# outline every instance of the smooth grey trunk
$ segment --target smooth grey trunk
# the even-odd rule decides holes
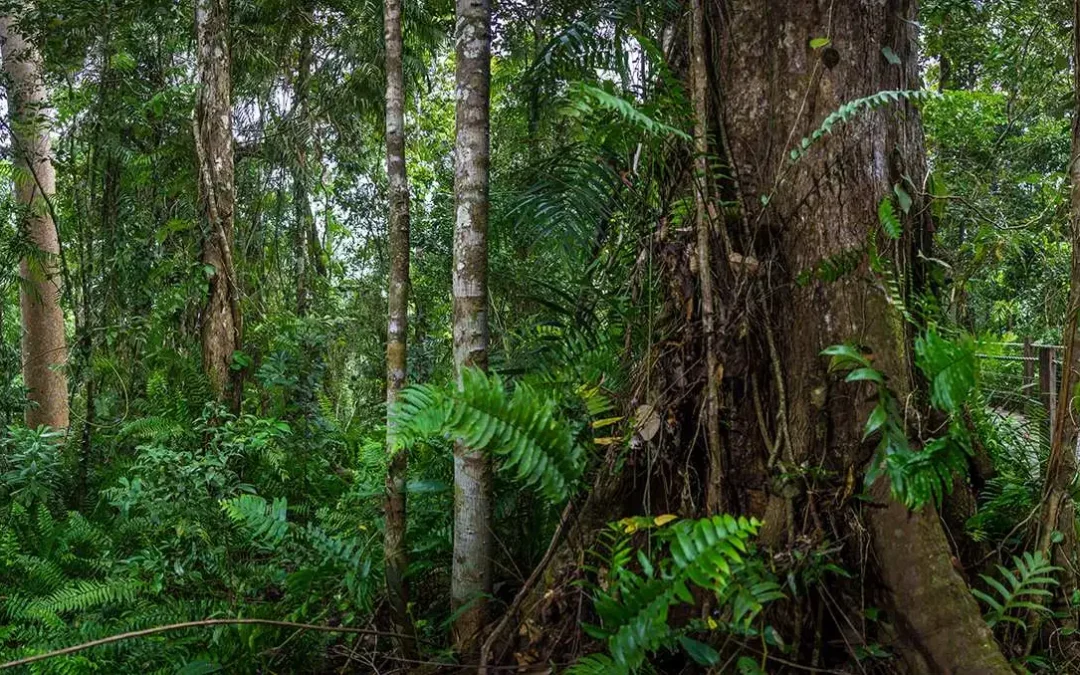
[[[462,370],[471,367],[486,369],[488,364],[487,269],[488,194],[490,157],[489,136],[491,21],[491,0],[456,0],[456,78],[455,225],[453,267],[453,329],[454,359],[460,387]],[[451,596],[452,608],[457,614],[453,628],[454,645],[461,654],[474,655],[486,620],[486,606],[492,583],[491,549],[492,471],[489,458],[458,443],[454,449],[455,494],[454,507],[454,541]]]
[[[405,159],[403,47],[401,0],[386,0],[384,14],[386,62],[386,157],[389,188],[388,232],[390,255],[388,299],[387,366],[387,407],[392,406],[406,381],[408,312],[410,280],[410,204]],[[407,450],[394,451],[393,426],[387,424],[387,451],[390,456],[386,480],[385,527],[384,553],[387,589],[392,617],[397,632],[405,636],[398,641],[405,656],[411,659],[416,653],[412,625],[407,613],[408,587],[405,578],[408,563],[406,541],[406,508]]]
[[[22,372],[31,403],[24,416],[29,427],[44,425],[57,429],[66,429],[69,424],[69,411],[67,377],[64,369],[67,361],[64,315],[60,305],[61,281],[59,264],[60,246],[50,201],[55,193],[56,178],[51,156],[47,95],[40,52],[18,30],[15,16],[0,17],[0,55],[3,61],[14,150],[14,183],[16,200],[23,214],[20,226],[37,253],[20,261],[20,305],[22,321]]]
[[[195,143],[199,161],[200,209],[203,226],[201,262],[209,268],[209,295],[200,318],[203,366],[215,395],[222,401],[232,392],[234,408],[238,400],[230,368],[233,354],[240,346],[242,327],[238,289],[232,255],[235,193],[232,139],[230,58],[227,5],[224,0],[195,0],[197,89],[195,112]]]

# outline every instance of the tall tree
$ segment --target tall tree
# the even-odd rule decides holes
[[[819,352],[832,344],[856,343],[868,349],[900,401],[910,402],[916,390],[911,357],[911,324],[898,311],[898,300],[870,281],[869,251],[878,250],[904,284],[918,288],[918,266],[926,255],[927,212],[918,203],[906,209],[902,232],[886,234],[876,228],[878,203],[896,193],[916,200],[926,171],[923,133],[917,110],[903,99],[893,108],[863,112],[792,161],[788,151],[832,112],[848,102],[884,90],[919,89],[916,3],[912,0],[840,0],[821,13],[815,4],[772,0],[729,1],[715,36],[720,46],[718,92],[722,92],[724,127],[746,217],[739,230],[746,255],[765,256],[775,268],[791,275],[782,288],[771,286],[761,315],[771,363],[761,374],[767,383],[776,372],[771,394],[779,423],[776,433],[783,465],[796,466],[833,461],[837,473],[864,472],[874,447],[864,439],[864,426],[877,400],[868,388],[859,396],[851,384],[837,383]],[[875,503],[863,511],[878,567],[901,639],[913,648],[904,653],[913,672],[1006,673],[1010,671],[962,578],[952,567],[950,550],[933,503],[913,512],[891,497],[888,481],[880,477],[869,490]],[[785,493],[770,496],[776,508],[766,517],[791,535],[794,504],[810,505]],[[846,255],[859,261],[856,269],[831,280],[812,273],[820,264]],[[752,410],[744,428],[756,428]],[[797,276],[809,272],[804,283],[795,283]]]
[[[455,229],[453,251],[453,342],[454,360],[460,387],[463,369],[472,367],[486,369],[488,364],[487,269],[487,243],[490,142],[489,136],[491,25],[491,0],[456,0],[456,64]],[[491,592],[492,576],[491,550],[492,472],[489,457],[458,443],[454,446],[454,535],[451,601],[457,615],[453,628],[455,646],[462,653],[473,653],[486,618],[486,596]]]
[[[0,53],[7,82],[8,104],[15,155],[15,189],[17,202],[23,211],[21,226],[34,252],[22,258],[20,265],[20,303],[22,322],[22,365],[24,384],[28,388],[31,405],[26,412],[27,426],[45,425],[58,429],[67,429],[69,422],[67,375],[63,370],[67,360],[64,316],[60,305],[61,285],[59,258],[61,252],[51,200],[56,190],[56,177],[52,161],[47,97],[41,54],[27,39],[17,24],[17,16],[0,16]]]
[[[1075,565],[1077,538],[1074,524],[1076,517],[1071,488],[1077,472],[1076,450],[1077,434],[1075,386],[1080,380],[1080,252],[1080,116],[1080,99],[1076,99],[1073,111],[1071,133],[1071,155],[1069,169],[1071,184],[1070,220],[1072,241],[1069,300],[1062,335],[1065,347],[1060,386],[1053,422],[1050,453],[1047,463],[1042,516],[1038,542],[1039,550],[1061,568],[1063,577],[1062,587],[1066,598],[1076,586]],[[1080,93],[1080,62],[1075,61],[1080,54],[1080,0],[1073,0],[1073,91]]]
[[[386,0],[384,14],[386,86],[386,162],[389,187],[388,224],[390,256],[388,300],[387,361],[387,407],[393,405],[406,379],[408,310],[410,275],[410,216],[409,193],[405,160],[402,0]],[[385,564],[387,589],[394,622],[398,632],[411,637],[401,639],[403,652],[408,656],[415,652],[407,613],[408,591],[405,576],[408,562],[405,542],[406,528],[406,504],[407,452],[403,449],[395,452],[392,423],[387,426],[387,450],[390,455],[386,484]]]
[[[242,327],[237,280],[232,252],[235,195],[232,126],[230,57],[227,4],[222,0],[196,0],[195,12],[196,32],[196,70],[198,85],[195,110],[195,141],[199,164],[200,188],[200,209],[203,227],[201,259],[209,270],[209,294],[200,319],[203,366],[215,394],[222,400],[230,393],[232,356],[240,345]]]
[[[296,310],[298,317],[307,314],[310,293],[308,281],[308,231],[314,227],[308,190],[309,172],[308,148],[312,139],[312,132],[309,105],[309,88],[313,55],[311,31],[313,18],[309,12],[302,12],[301,19],[304,23],[301,31],[296,74],[293,89],[293,108],[296,125],[294,138],[295,150],[293,173],[293,206],[294,210],[293,237],[293,271],[296,287]]]

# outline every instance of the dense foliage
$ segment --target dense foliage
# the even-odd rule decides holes
[[[60,238],[72,422],[65,432],[21,423],[28,397],[20,371],[19,259],[34,259],[11,184],[17,144],[6,139],[0,168],[0,657],[9,661],[130,631],[205,619],[262,619],[296,624],[225,623],[129,639],[33,663],[34,673],[387,672],[403,663],[387,614],[382,547],[388,423],[393,449],[408,450],[409,611],[423,663],[445,667],[467,657],[449,648],[455,442],[494,458],[494,612],[506,611],[590,498],[610,500],[627,517],[598,527],[571,579],[545,579],[550,595],[573,595],[577,619],[554,653],[513,652],[518,662],[550,661],[572,673],[689,672],[696,666],[763,674],[797,661],[833,672],[889,672],[899,661],[880,597],[829,588],[861,576],[844,550],[863,545],[815,531],[774,552],[758,546],[759,519],[701,511],[699,495],[666,487],[702,468],[650,442],[701,402],[687,398],[662,409],[649,401],[667,351],[697,339],[691,283],[669,272],[691,254],[666,236],[695,227],[685,3],[676,0],[502,1],[493,22],[489,277],[490,372],[454,370],[451,285],[454,226],[454,8],[445,0],[405,1],[406,163],[413,197],[407,388],[386,408],[387,243],[382,3],[368,0],[231,0],[229,21],[236,186],[234,251],[244,324],[242,348],[232,355],[239,405],[215,399],[200,362],[200,320],[212,270],[200,261],[199,173],[193,130],[193,3],[161,0],[38,0],[18,25],[40,46],[54,112],[53,150],[59,185],[50,203]],[[898,310],[898,332],[909,331],[927,416],[913,421],[904,385],[889,379],[859,342],[818,346],[846,397],[860,385],[876,402],[862,438],[872,447],[863,476],[778,459],[780,434],[767,461],[782,494],[799,481],[833,480],[845,502],[862,500],[881,475],[906,507],[948,510],[959,494],[973,496],[953,544],[982,559],[964,574],[1015,667],[1061,673],[1068,653],[1035,638],[1044,622],[1067,621],[1077,598],[1058,596],[1060,567],[1036,550],[1026,525],[1042,503],[1050,436],[1039,397],[1000,395],[1023,376],[1003,343],[1061,341],[1069,287],[1070,62],[1071,14],[1062,2],[925,0],[921,10],[924,87],[868,93],[821,120],[784,154],[794,166],[840,129],[911,104],[921,110],[931,171],[926,186],[900,181],[874,205],[879,216],[858,248],[802,271],[797,283],[845,283],[858,267]],[[925,204],[936,224],[929,290],[916,295],[885,247],[900,239],[914,203]],[[598,490],[608,474],[646,482],[633,497]],[[544,630],[542,615],[500,634],[508,641]],[[734,195],[724,193],[717,218],[739,220]],[[711,171],[726,176],[725,158],[709,156]],[[694,388],[705,374],[678,371]]]

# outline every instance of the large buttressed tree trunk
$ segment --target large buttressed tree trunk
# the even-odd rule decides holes
[[[68,392],[65,366],[67,359],[64,316],[60,305],[61,285],[58,258],[60,251],[58,235],[49,201],[55,193],[55,172],[52,162],[48,120],[47,95],[40,53],[17,28],[15,16],[0,17],[0,51],[2,56],[14,150],[16,201],[24,213],[20,227],[37,253],[22,259],[20,266],[20,305],[22,317],[22,365],[24,382],[29,391],[31,405],[26,412],[26,424],[31,427],[45,425],[58,429],[66,429],[69,423]]]
[[[209,295],[200,319],[203,367],[216,395],[222,400],[230,393],[232,356],[239,347],[242,326],[232,249],[235,190],[232,133],[230,54],[228,38],[228,17],[226,0],[196,0],[197,90],[195,112],[195,141],[199,164],[200,209],[202,217],[202,262],[209,270]]]
[[[408,311],[410,262],[410,204],[405,159],[402,0],[386,0],[384,8],[386,65],[386,141],[389,206],[388,222],[390,257],[388,300],[387,365],[387,406],[393,405],[406,380]],[[385,562],[387,590],[396,631],[411,637],[402,639],[402,647],[407,657],[415,652],[407,611],[408,595],[405,577],[408,561],[405,541],[406,527],[406,501],[407,455],[404,449],[394,451],[393,427],[387,425],[387,450],[390,455],[386,484]]]
[[[914,385],[908,325],[868,267],[866,251],[872,240],[905,280],[917,284],[917,253],[926,237],[919,204],[912,207],[901,237],[892,242],[879,233],[877,206],[897,185],[918,198],[925,173],[923,138],[917,110],[904,100],[871,112],[862,111],[849,123],[823,138],[794,163],[788,152],[842,104],[883,90],[919,89],[915,2],[908,0],[793,2],[786,0],[731,0],[713,14],[714,82],[744,213],[740,244],[770,261],[760,320],[771,322],[773,363],[780,367],[768,394],[776,413],[780,467],[821,466],[856,479],[865,472],[874,442],[863,442],[863,427],[877,399],[867,384],[846,384],[829,374],[820,350],[845,341],[865,346],[901,402],[911,404]],[[889,497],[889,487],[880,481],[870,490],[875,502],[863,510],[879,577],[911,670],[929,673],[1011,673],[962,578],[954,571],[946,538],[932,504],[912,513]],[[851,530],[828,504],[814,504],[813,479],[800,479],[791,490],[768,496],[766,543],[781,543],[808,512],[818,514],[835,532]],[[824,260],[859,259],[856,268],[829,282],[812,273]],[[814,38],[828,38],[828,45],[814,49]]]
[[[491,0],[457,0],[456,69],[455,229],[453,263],[453,329],[454,359],[460,384],[462,370],[469,367],[486,369],[488,361],[487,264],[488,189],[490,156],[489,133],[491,22]],[[451,600],[457,615],[453,628],[455,646],[463,653],[472,653],[478,645],[478,638],[486,619],[486,596],[491,592],[492,576],[491,549],[492,471],[489,458],[458,443],[454,450],[455,493],[454,510],[454,541]]]

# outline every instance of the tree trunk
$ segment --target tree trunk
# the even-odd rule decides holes
[[[453,264],[453,329],[454,359],[460,385],[462,370],[469,367],[486,369],[488,360],[487,273],[488,177],[490,159],[489,134],[491,19],[491,0],[457,0],[456,71],[455,229]],[[457,616],[453,627],[454,643],[460,653],[474,654],[486,617],[486,596],[491,592],[492,574],[491,548],[492,472],[489,457],[456,443],[454,450],[455,485],[454,530],[451,601]]]
[[[905,285],[913,277],[924,225],[915,206],[899,241],[878,234],[876,206],[898,186],[917,197],[926,168],[918,111],[903,101],[873,112],[860,111],[849,123],[836,127],[793,163],[788,152],[843,103],[884,90],[919,89],[915,3],[911,0],[838,1],[831,3],[792,3],[787,0],[730,0],[721,29],[720,85],[725,125],[745,211],[744,244],[766,246],[774,262],[763,320],[772,321],[776,335],[773,360],[779,374],[772,393],[780,411],[777,437],[782,440],[781,467],[826,466],[840,475],[862,476],[873,447],[862,439],[863,427],[877,400],[869,386],[837,383],[819,352],[830,345],[851,342],[870,348],[875,368],[885,374],[899,401],[907,403],[914,386],[907,323],[868,266],[866,252],[873,242]],[[878,482],[870,492],[875,502],[864,511],[880,577],[912,672],[1011,673],[965,584],[950,564],[951,554],[933,506],[912,512],[890,498],[888,485]],[[810,478],[791,484],[806,494],[796,503],[789,492],[769,496],[774,523],[792,530],[793,502],[811,509],[815,485]],[[812,273],[821,263],[854,255],[861,262],[835,280],[824,280]],[[816,49],[809,45],[813,38],[829,38],[829,45]]]
[[[406,381],[407,363],[408,305],[410,281],[410,204],[405,159],[402,0],[386,0],[384,9],[386,64],[386,154],[389,194],[388,232],[390,255],[388,299],[387,366],[387,407],[392,406]],[[408,565],[406,541],[406,506],[407,450],[394,451],[393,428],[387,424],[387,450],[390,456],[386,481],[385,534],[384,550],[387,588],[393,621],[397,632],[410,637],[401,639],[402,651],[408,659],[415,655],[411,624],[407,613],[408,591],[405,575]]]
[[[234,408],[238,399],[231,367],[233,353],[240,347],[242,326],[236,273],[232,255],[234,199],[235,194],[232,137],[230,61],[227,8],[224,0],[197,0],[195,9],[197,53],[196,65],[198,84],[195,113],[195,141],[199,164],[200,188],[200,209],[203,223],[202,260],[209,273],[209,296],[200,318],[203,366],[213,391],[220,401],[232,394]]]
[[[296,164],[293,174],[293,205],[294,209],[293,252],[293,268],[296,286],[296,312],[299,317],[307,314],[309,302],[309,290],[307,264],[308,256],[308,231],[314,227],[308,192],[309,171],[308,162],[308,147],[311,141],[311,128],[308,106],[308,91],[312,54],[312,40],[309,28],[305,26],[302,30],[296,80],[294,84],[294,107],[297,124]],[[306,23],[311,21],[310,14],[305,13],[303,19]]]
[[[704,0],[692,0],[692,22],[691,77],[694,112],[694,188],[696,212],[696,236],[698,268],[701,299],[701,316],[706,355],[705,420],[709,475],[706,492],[706,511],[711,514],[721,513],[725,505],[725,463],[720,431],[720,397],[719,380],[722,376],[717,356],[712,257],[712,226],[709,210],[710,198],[707,90],[705,15]]]
[[[69,411],[67,378],[64,370],[67,360],[64,315],[60,305],[61,285],[59,259],[61,251],[50,200],[55,193],[55,171],[52,163],[46,88],[40,54],[17,29],[15,16],[0,17],[0,52],[8,85],[8,102],[15,157],[15,190],[17,203],[24,211],[21,227],[37,254],[22,259],[20,263],[20,304],[23,330],[22,347],[22,370],[31,403],[25,414],[27,426],[45,425],[57,429],[66,429],[69,424]]]
[[[1077,584],[1074,574],[1077,543],[1075,524],[1075,509],[1070,489],[1076,474],[1077,425],[1076,420],[1075,388],[1080,379],[1080,332],[1077,327],[1080,316],[1080,117],[1080,99],[1077,100],[1072,122],[1072,154],[1069,170],[1072,185],[1070,216],[1072,232],[1072,245],[1069,302],[1063,331],[1064,351],[1061,379],[1052,427],[1051,446],[1046,472],[1042,517],[1038,540],[1038,549],[1062,569],[1060,594],[1067,599]],[[1080,48],[1080,0],[1074,0],[1073,53],[1073,75],[1074,91],[1080,92]],[[1060,540],[1055,543],[1054,532],[1060,533]]]

